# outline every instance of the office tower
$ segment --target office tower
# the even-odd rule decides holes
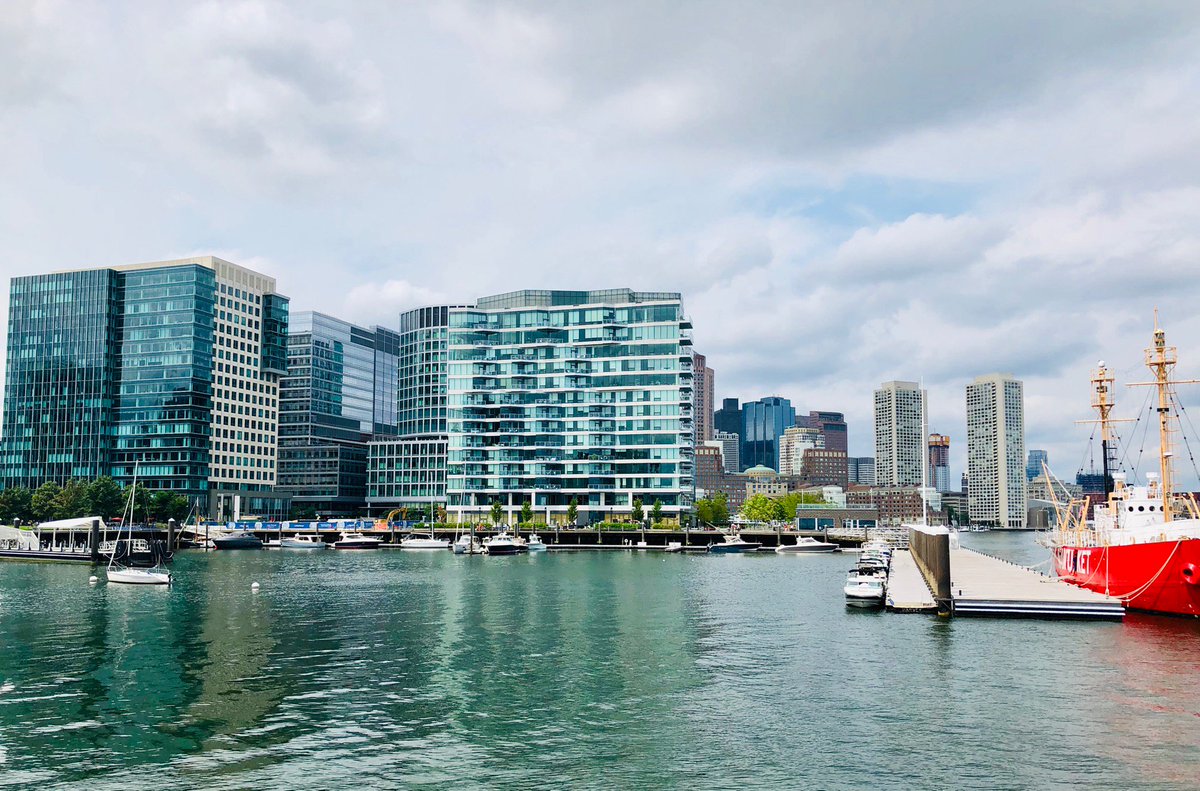
[[[968,438],[969,510],[971,523],[1004,528],[1024,528],[1026,524],[1026,461],[1023,414],[1023,384],[1008,374],[993,374],[976,378],[966,389]]]
[[[288,373],[280,383],[278,490],[291,495],[294,509],[311,510],[322,516],[354,516],[365,506],[368,444],[373,436],[396,435],[397,375],[399,336],[394,331],[379,327],[367,329],[321,313],[301,311],[291,316],[288,345]]]
[[[219,518],[247,515],[278,516],[287,510],[286,497],[275,494],[278,380],[286,371],[288,300],[275,292],[275,279],[211,256],[13,278],[11,292],[2,463],[4,486],[36,487],[46,482],[111,475],[124,485],[132,481],[136,467],[138,481],[151,490],[171,490],[200,502],[202,511]]]
[[[665,515],[676,516],[690,509],[694,487],[694,369],[689,320],[683,313],[679,293],[615,289],[598,291],[518,291],[479,299],[474,307],[450,309],[449,324],[447,508],[464,518],[482,518],[497,501],[511,517],[527,502],[539,517],[564,518],[571,501],[577,502],[580,521],[588,522],[629,515],[636,499],[648,509],[658,500]]]
[[[874,394],[875,450],[875,477],[877,486],[921,486],[926,456],[925,440],[928,435],[925,408],[926,393],[915,382],[891,381],[883,384]]]
[[[850,457],[847,459],[848,469],[848,484],[865,485],[869,486],[875,484],[875,476],[874,469],[875,461],[874,457]]]
[[[843,413],[826,411],[810,411],[805,421],[805,425],[818,429],[822,432],[825,450],[848,451],[848,428]]]
[[[929,472],[928,484],[940,492],[950,491],[949,473],[950,437],[935,433],[930,435],[928,440]]]
[[[714,414],[714,431],[737,435],[740,437],[742,429],[742,415],[738,398],[724,398],[720,409],[716,410]]]
[[[696,442],[700,444],[713,438],[714,434],[714,388],[715,372],[706,365],[706,355],[693,353],[693,368],[695,392]]]
[[[743,470],[756,466],[763,466],[777,470],[779,465],[779,439],[787,428],[794,426],[796,422],[795,409],[788,399],[774,396],[742,404],[741,411],[742,421],[741,432],[740,466]]]
[[[806,426],[794,426],[786,428],[779,440],[779,468],[778,472],[782,475],[801,475],[801,470],[804,452],[808,450],[819,449],[824,449],[824,435],[820,429]]]
[[[448,445],[447,412],[448,335],[450,311],[458,306],[425,306],[402,313],[399,319],[397,425],[395,437],[377,437],[368,448],[368,504],[374,513],[385,515],[388,511],[403,509],[403,516],[434,520],[440,517],[436,511],[446,503],[446,472]]]
[[[1030,449],[1028,452],[1028,458],[1026,464],[1026,480],[1030,481],[1043,475],[1043,466],[1048,467],[1048,455],[1047,451],[1038,449]]]
[[[733,433],[717,430],[713,439],[704,444],[709,445],[718,445],[722,450],[722,459],[725,471],[733,473],[740,471],[740,437],[737,433]]]

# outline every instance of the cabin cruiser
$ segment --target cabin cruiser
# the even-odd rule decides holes
[[[723,537],[723,542],[719,544],[710,544],[707,551],[711,553],[721,554],[755,552],[761,547],[761,542],[748,542],[742,539],[740,535],[732,534],[728,534]]]
[[[346,550],[360,550],[377,549],[381,546],[382,542],[381,538],[370,536],[365,536],[359,533],[345,532],[341,532],[339,540],[335,541],[332,545],[333,549]]]
[[[221,536],[212,538],[211,540],[215,549],[263,549],[263,541],[257,536],[247,531],[237,531]]]
[[[827,553],[836,551],[840,548],[837,544],[819,541],[810,537],[799,537],[794,545],[781,545],[775,548],[775,553],[786,554],[806,554]]]
[[[531,534],[526,541],[526,547],[529,552],[535,552],[546,551],[547,547],[537,534]]]
[[[326,549],[326,543],[317,536],[313,535],[295,535],[291,537],[280,539],[279,543],[279,547],[283,549]]]
[[[883,605],[885,594],[885,576],[878,573],[860,573],[854,570],[848,575],[844,590],[847,605],[862,607],[871,607]]]
[[[437,539],[431,534],[412,534],[400,541],[400,549],[417,550],[445,550],[451,548],[451,542],[447,539]]]
[[[528,551],[528,547],[523,540],[518,539],[507,532],[502,532],[483,540],[483,553],[490,555],[513,555]]]
[[[453,554],[483,554],[484,549],[482,544],[475,538],[471,535],[462,535],[452,546]]]

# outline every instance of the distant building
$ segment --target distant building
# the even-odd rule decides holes
[[[716,430],[713,438],[703,444],[721,447],[724,469],[728,472],[738,472],[740,468],[740,435],[732,433]]]
[[[928,435],[925,406],[926,392],[913,382],[891,381],[883,384],[874,395],[875,450],[875,477],[877,486],[921,486],[926,462],[926,439]]]
[[[969,489],[969,478],[968,474],[965,470],[961,475],[960,480],[960,489],[964,494],[968,493]]]
[[[830,450],[848,452],[848,429],[843,413],[826,411],[810,411],[808,415],[804,420],[804,425],[820,430],[824,440],[824,448]]]
[[[947,523],[945,513],[940,509],[941,501],[931,501],[927,503],[922,499],[920,486],[917,487],[865,487],[851,488],[847,493],[847,501],[849,506],[867,506],[875,508],[878,512],[878,521],[881,526],[896,526],[919,523],[926,517],[929,524],[939,525]]]
[[[721,449],[712,443],[696,447],[695,460],[697,495],[702,491],[705,498],[713,498],[719,493],[724,493],[730,514],[734,515],[744,502],[746,494],[746,476],[740,473],[727,471],[723,463]]]
[[[966,389],[968,442],[969,506],[971,523],[1004,528],[1022,529],[1026,526],[1027,506],[1027,491],[1023,404],[1023,384],[1008,374],[992,374],[976,378]]]
[[[1106,496],[1108,492],[1112,490],[1113,484],[1111,475],[1106,477],[1103,473],[1095,472],[1086,473],[1080,472],[1077,473],[1075,482],[1080,488],[1082,493],[1086,495],[1097,495]]]
[[[875,461],[874,457],[848,457],[847,461],[848,475],[848,483],[852,485],[862,485],[871,486],[875,485],[875,475],[874,471]]]
[[[1048,468],[1048,455],[1047,451],[1038,449],[1030,449],[1028,452],[1028,459],[1026,465],[1026,477],[1027,481],[1031,481],[1043,474],[1043,465]]]
[[[755,466],[779,467],[779,450],[778,443],[785,430],[796,423],[795,409],[787,398],[773,396],[742,404],[741,410],[742,419],[741,438],[741,456],[740,463],[743,469]]]
[[[799,475],[808,485],[819,486],[833,486],[845,489],[848,485],[848,461],[845,451],[825,449],[805,449],[802,456]]]
[[[786,429],[779,440],[779,470],[782,475],[800,475],[802,458],[805,451],[816,449],[824,449],[824,435],[820,429],[806,426],[793,426]]]
[[[940,492],[950,491],[949,471],[950,437],[935,433],[929,436],[929,469],[930,475],[928,483]]]
[[[738,398],[724,398],[720,409],[714,411],[714,431],[737,435],[740,437],[742,429],[742,419],[741,410]]]
[[[696,437],[697,445],[714,438],[714,386],[715,372],[706,365],[706,356],[698,353],[693,353],[693,369],[695,389]]]

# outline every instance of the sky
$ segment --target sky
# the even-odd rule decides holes
[[[1120,386],[1149,376],[1142,363],[1157,308],[1169,341],[1180,347],[1180,377],[1200,376],[1200,3],[1080,2],[590,3],[31,2],[0,3],[0,277],[210,254],[274,275],[295,310],[320,310],[358,323],[394,326],[402,309],[525,288],[680,290],[722,397],[788,396],[798,408],[846,412],[852,456],[872,454],[871,393],[884,380],[922,380],[929,391],[930,429],[951,436],[953,480],[966,465],[965,385],[980,374],[1008,371],[1024,381],[1027,446],[1048,449],[1053,472],[1069,481],[1089,460],[1089,369],[1103,358],[1118,376],[1118,416],[1143,417],[1145,393]],[[1128,454],[1145,471],[1158,446],[1141,443],[1144,416]],[[1184,484],[1197,484],[1188,448],[1177,454]],[[1200,387],[1179,388],[1183,405],[1200,414]]]

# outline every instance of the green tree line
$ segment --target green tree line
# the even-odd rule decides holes
[[[111,477],[104,476],[90,482],[74,479],[61,486],[49,481],[33,491],[24,487],[13,487],[0,492],[0,523],[11,524],[19,518],[25,524],[98,515],[107,521],[123,515],[128,506],[128,492],[117,484]],[[182,523],[187,518],[190,507],[188,499],[183,495],[169,491],[150,491],[139,483],[134,498],[134,522],[164,522],[173,518]]]
[[[823,497],[815,493],[792,492],[777,498],[769,497],[762,494],[753,495],[744,502],[739,514],[745,519],[756,522],[787,521],[795,520],[798,506],[802,504],[820,504],[824,502]]]

